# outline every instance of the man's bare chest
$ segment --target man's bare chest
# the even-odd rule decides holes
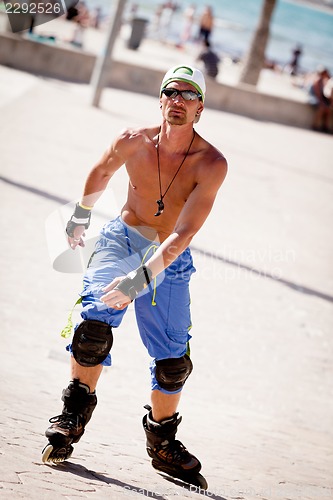
[[[129,177],[130,188],[135,191],[136,195],[146,197],[147,199],[154,198],[167,197],[176,201],[186,200],[197,184],[195,168],[191,160],[186,161],[179,167],[178,158],[169,159],[163,158],[158,166],[157,155],[150,154],[138,157],[136,161],[127,162],[126,166]]]

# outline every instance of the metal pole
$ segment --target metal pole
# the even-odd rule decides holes
[[[127,0],[117,0],[113,15],[110,22],[109,30],[106,45],[104,51],[97,59],[94,68],[91,80],[91,84],[93,89],[93,94],[92,105],[98,108],[105,81],[105,77],[112,64],[112,60],[111,57],[115,41],[117,37],[121,21],[124,8]]]

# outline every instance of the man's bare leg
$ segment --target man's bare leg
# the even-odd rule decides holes
[[[176,412],[181,396],[181,392],[173,394],[165,394],[158,390],[153,390],[151,394],[152,410],[152,414],[153,418],[156,422],[160,422],[166,418],[173,416]]]
[[[93,392],[96,388],[97,383],[101,373],[103,369],[103,366],[99,364],[99,365],[92,367],[86,367],[79,365],[76,361],[72,355],[71,360],[71,375],[72,379],[79,379],[80,382],[89,386],[91,392]]]

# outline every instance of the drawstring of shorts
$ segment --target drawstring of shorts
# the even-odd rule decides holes
[[[71,335],[73,327],[72,317],[75,307],[82,302],[82,297],[80,296],[75,303],[70,312],[68,318],[66,326],[63,329],[60,334],[63,338],[69,338]]]
[[[158,245],[152,244],[147,250],[142,259],[141,264],[143,265],[150,251],[152,250],[154,254],[158,248]],[[156,287],[157,279],[158,278],[154,277],[153,281],[154,283],[153,288],[153,292],[152,303],[151,301],[152,306],[156,306],[157,304],[155,300],[156,295],[156,291],[157,285]]]

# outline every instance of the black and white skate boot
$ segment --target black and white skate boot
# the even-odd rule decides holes
[[[51,418],[49,421],[52,425],[46,430],[45,434],[49,441],[42,452],[42,461],[45,462],[55,463],[62,462],[70,457],[73,451],[72,443],[78,442],[85,430],[86,423],[88,423],[97,404],[97,398],[95,393],[89,393],[90,389],[87,385],[80,383],[78,379],[74,379],[63,392],[61,398],[64,403],[62,414]]]
[[[143,418],[143,425],[146,435],[147,440],[146,445],[148,454],[152,459],[152,466],[156,469],[172,477],[177,478],[187,483],[206,490],[208,486],[206,479],[198,472],[201,470],[201,463],[195,456],[191,454],[181,442],[175,439],[178,426],[182,419],[178,413],[158,423],[153,420],[151,410]],[[147,404],[146,409],[151,408]]]

